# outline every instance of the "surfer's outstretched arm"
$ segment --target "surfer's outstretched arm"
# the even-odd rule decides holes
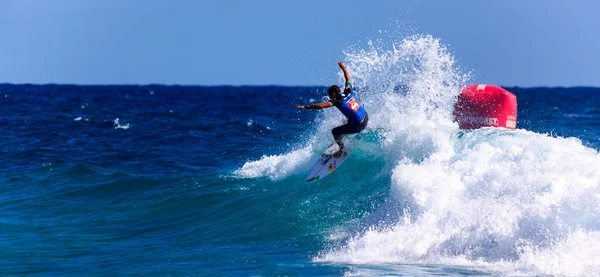
[[[298,109],[321,109],[331,107],[333,106],[333,103],[329,101],[325,102],[308,105],[297,106]]]

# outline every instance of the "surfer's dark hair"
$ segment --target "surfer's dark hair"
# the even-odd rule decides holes
[[[341,93],[341,88],[336,85],[332,85],[332,86],[328,88],[328,93],[336,93],[336,95],[342,94]]]

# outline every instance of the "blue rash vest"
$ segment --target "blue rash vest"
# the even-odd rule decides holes
[[[355,95],[352,91],[352,85],[350,82],[346,82],[346,85],[344,91],[344,99],[336,99],[331,101],[335,107],[339,109],[342,114],[348,118],[348,123],[352,123],[357,124],[361,122],[365,117],[367,113],[364,109],[358,102],[355,97]]]

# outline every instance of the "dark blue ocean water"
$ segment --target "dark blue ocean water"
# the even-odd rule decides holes
[[[391,159],[379,150],[391,136],[383,131],[371,130],[367,140],[340,171],[316,184],[304,184],[304,178],[321,147],[305,150],[314,140],[327,142],[330,123],[323,119],[335,113],[296,110],[295,106],[319,99],[324,94],[325,87],[252,87],[130,86],[0,85],[0,134],[0,276],[275,276],[429,275],[448,276],[497,274],[503,266],[496,257],[507,259],[518,274],[570,274],[537,265],[528,267],[516,250],[495,247],[508,237],[524,240],[531,238],[527,232],[498,234],[488,230],[487,243],[474,242],[458,250],[443,243],[450,240],[440,234],[440,243],[421,260],[396,249],[369,248],[373,241],[362,235],[378,230],[380,235],[390,235],[382,225],[391,227],[402,219],[388,214],[394,209],[399,214],[412,204],[401,199],[390,208],[389,198],[397,194],[398,172],[395,166],[402,161],[403,152]],[[600,88],[507,88],[518,97],[518,127],[554,143],[563,143],[563,137],[596,156],[600,145]],[[572,225],[574,230],[583,225],[584,239],[594,237],[600,229],[597,224],[579,222]],[[540,228],[549,232],[548,239],[570,238],[571,232]],[[592,262],[583,271],[571,275],[593,275],[598,263]],[[513,163],[543,156],[545,160],[554,159],[542,150]],[[495,134],[467,135],[470,145]],[[570,174],[570,178],[596,178],[586,171]],[[588,214],[573,211],[572,216],[583,219],[597,214],[594,209]],[[484,175],[487,184],[501,183],[496,175]],[[474,146],[463,146],[462,153],[485,151]],[[464,238],[474,238],[478,232],[463,229]],[[466,262],[444,262],[454,257],[464,257]],[[536,236],[532,241],[541,241],[537,248],[551,247]],[[366,258],[357,254],[352,249],[374,254]],[[531,230],[546,225],[541,221],[530,225]],[[395,141],[410,140],[410,136],[398,135]],[[465,175],[456,166],[448,172]],[[538,137],[522,139],[535,145]],[[373,126],[377,127],[377,113],[372,113]],[[549,216],[568,217],[561,213],[548,212]],[[562,209],[570,209],[569,203],[561,201]],[[469,252],[474,246],[487,251]],[[531,255],[533,260],[552,257]],[[487,266],[476,263],[477,259],[488,262]],[[561,154],[561,159],[568,160],[570,155]],[[593,185],[588,192],[599,192]],[[506,151],[517,151],[507,146]]]

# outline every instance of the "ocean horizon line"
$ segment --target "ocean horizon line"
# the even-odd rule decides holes
[[[300,88],[328,87],[330,85],[295,85],[273,84],[219,84],[215,85],[195,84],[174,84],[152,83],[137,84],[131,83],[126,83],[118,84],[120,83],[108,84],[91,84],[69,83],[21,83],[1,82],[0,86],[68,86],[91,87],[203,87],[207,88],[216,87],[277,87]],[[524,89],[600,89],[600,86],[587,85],[547,86],[541,85],[531,86],[509,85],[501,85],[490,83],[484,83],[487,85],[494,85],[505,88]],[[466,85],[481,84],[485,84],[483,83],[470,83]]]

